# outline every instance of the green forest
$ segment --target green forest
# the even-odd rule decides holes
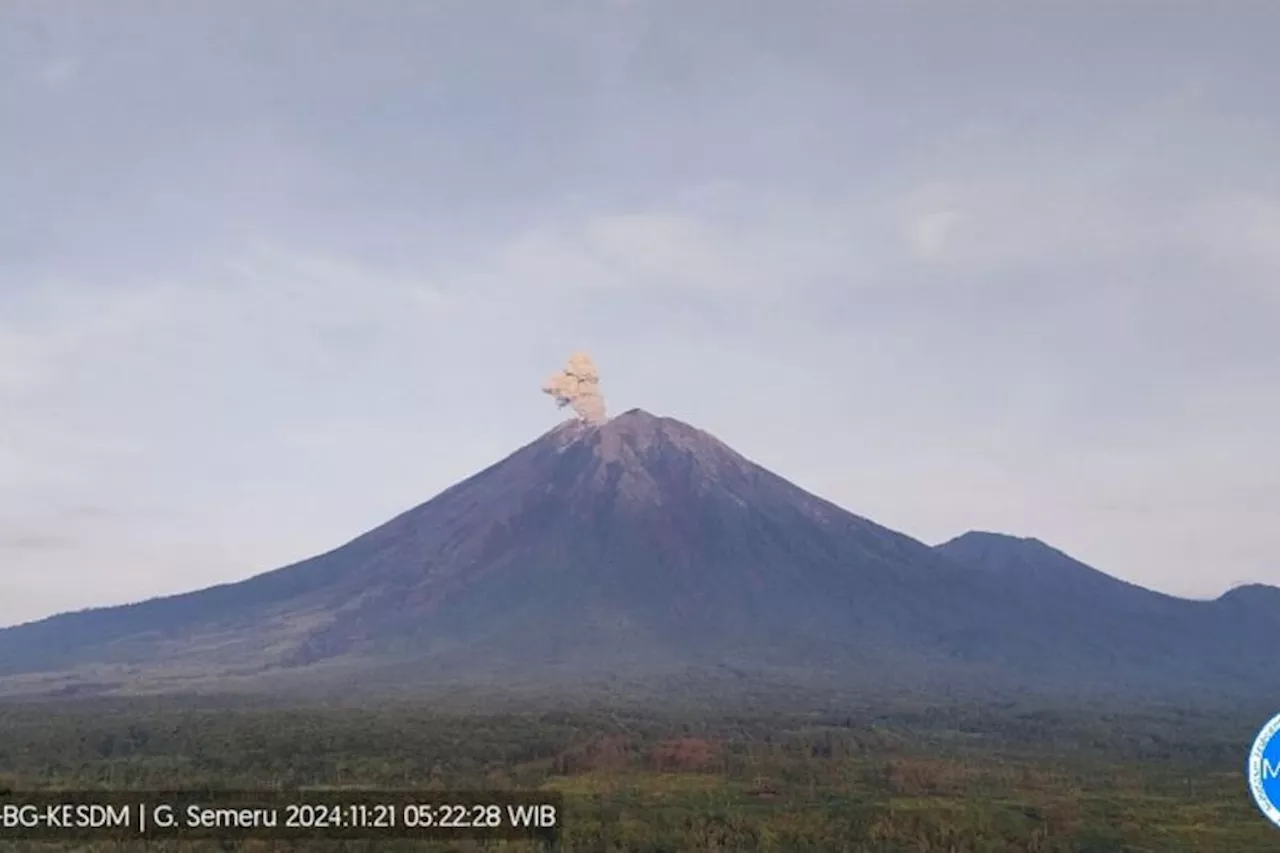
[[[589,709],[525,713],[435,708],[411,701],[370,709],[211,706],[97,700],[57,705],[0,704],[0,791],[353,788],[545,791],[563,795],[564,825],[555,842],[406,841],[48,842],[0,841],[0,850],[348,850],[663,851],[845,851],[849,853],[1175,853],[1249,853],[1280,850],[1280,834],[1254,810],[1241,772],[1252,735],[1262,721],[1253,714],[1162,709],[1143,711],[1016,705],[839,709],[810,713]]]

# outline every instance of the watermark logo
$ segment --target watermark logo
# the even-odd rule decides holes
[[[1280,714],[1270,720],[1258,733],[1250,753],[1247,768],[1247,777],[1252,795],[1259,809],[1275,826],[1280,827]]]

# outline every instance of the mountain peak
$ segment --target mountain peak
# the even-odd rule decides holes
[[[662,434],[675,435],[679,434],[688,437],[698,436],[714,441],[710,435],[690,425],[673,418],[658,416],[637,408],[620,414],[602,426],[603,430],[639,436],[654,436]]]
[[[577,419],[565,422],[550,432],[560,442],[579,442],[588,447],[599,461],[606,463],[624,463],[624,467],[652,465],[663,455],[673,453],[693,459],[696,463],[735,467],[749,463],[712,435],[676,419],[654,415],[636,407],[601,424],[591,424]]]
[[[1217,607],[1224,608],[1234,621],[1246,622],[1253,621],[1265,622],[1274,628],[1280,621],[1280,588],[1259,583],[1249,583],[1234,587],[1222,595],[1214,602]]]
[[[671,418],[657,416],[638,408],[627,411],[611,419],[600,427],[607,433],[622,434],[638,437],[653,438],[666,431],[674,430],[689,433],[701,433],[693,427]]]
[[[662,433],[681,434],[688,436],[699,436],[705,439],[715,441],[709,434],[677,419],[653,414],[643,409],[635,408],[614,417],[600,426],[603,430],[634,435],[654,435]]]
[[[1280,587],[1259,583],[1247,583],[1235,587],[1222,594],[1218,600],[1224,602],[1256,602],[1262,604],[1273,604],[1280,603]]]
[[[1008,589],[1051,595],[1060,605],[1072,602],[1093,607],[1089,602],[1108,600],[1133,612],[1150,612],[1152,608],[1179,606],[1173,598],[1107,574],[1035,538],[976,531],[971,531],[935,547],[936,551],[966,568],[995,578]]]
[[[551,434],[564,434],[573,437],[586,437],[601,431],[606,433],[636,435],[654,433],[669,425],[689,431],[700,432],[694,428],[677,420],[654,415],[640,408],[634,408],[602,422],[595,423],[579,418],[574,418],[564,421],[551,430]]]
[[[940,548],[962,545],[969,547],[985,546],[1016,547],[1030,549],[1039,548],[1051,551],[1057,551],[1039,539],[1032,537],[1020,537],[997,532],[973,530],[964,533],[938,546]]]
[[[961,563],[974,567],[980,566],[987,570],[1005,573],[1024,571],[1030,566],[1053,564],[1061,567],[1080,564],[1069,556],[1038,539],[1031,537],[1019,537],[1006,534],[986,531],[970,531],[936,546],[935,550]]]
[[[971,531],[935,547],[936,551],[967,567],[999,576],[1009,582],[1034,582],[1048,585],[1062,592],[1069,591],[1082,594],[1120,586],[1132,586],[1095,569],[1038,539],[981,531]]]

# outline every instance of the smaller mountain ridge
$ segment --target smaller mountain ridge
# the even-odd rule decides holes
[[[1280,588],[1268,585],[1253,583],[1233,588],[1218,598],[1216,603],[1246,623],[1255,621],[1271,623],[1280,627]]]
[[[1218,600],[1223,603],[1244,602],[1263,604],[1270,606],[1280,606],[1280,587],[1258,583],[1251,583],[1238,586],[1224,593]]]
[[[986,531],[971,531],[937,546],[936,551],[969,568],[991,574],[1012,585],[1019,585],[1060,595],[1087,596],[1110,594],[1133,597],[1155,596],[1172,598],[1111,576],[1076,559],[1036,538],[1014,536]]]
[[[969,570],[997,580],[1026,609],[1037,614],[1038,630],[1065,638],[1082,658],[1093,662],[1093,677],[1128,668],[1139,678],[1162,677],[1170,683],[1180,681],[1208,686],[1214,682],[1214,672],[1235,684],[1230,690],[1247,690],[1248,683],[1273,685],[1264,649],[1280,610],[1280,590],[1266,586],[1234,590],[1216,601],[1183,599],[1144,588],[1101,572],[1038,540],[987,532],[970,532],[935,547],[937,551]]]

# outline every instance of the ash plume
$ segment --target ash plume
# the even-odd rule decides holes
[[[566,367],[547,381],[542,388],[542,392],[552,396],[559,407],[571,406],[577,415],[586,423],[599,425],[607,420],[604,398],[599,389],[599,374],[590,357],[585,353],[579,352],[571,356]]]

